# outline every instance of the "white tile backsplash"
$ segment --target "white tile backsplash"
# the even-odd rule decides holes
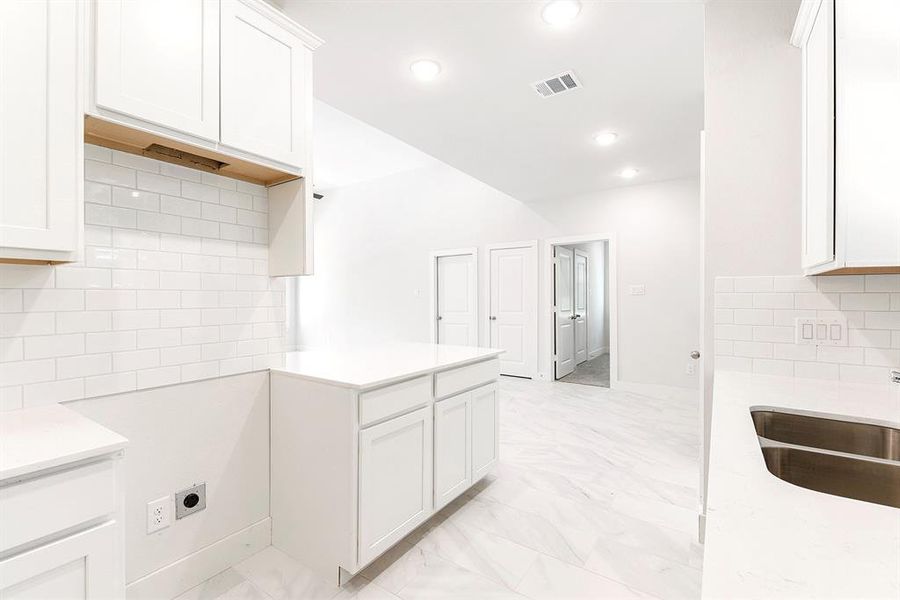
[[[85,250],[82,262],[55,266],[0,265],[0,410],[71,400],[261,369],[283,363],[285,317],[283,281],[267,277],[267,191],[264,187],[87,144],[85,148]],[[890,327],[881,337],[891,346]],[[887,286],[882,293],[900,289]]]
[[[889,367],[900,367],[900,275],[853,275],[847,276],[793,277],[720,277],[715,281],[715,359],[716,369],[854,382],[881,383],[887,382]],[[848,322],[848,346],[818,346],[794,344],[794,322],[796,318],[841,318]]]

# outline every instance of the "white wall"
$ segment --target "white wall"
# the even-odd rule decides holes
[[[131,597],[171,597],[224,569],[268,544],[269,490],[269,376],[266,371],[71,402],[68,406],[129,439],[125,455],[125,498],[126,580],[130,584],[195,552],[207,549],[207,556],[182,572],[175,568],[173,589],[150,580],[145,587],[174,593],[170,595],[138,594]],[[146,504],[201,482],[207,483],[207,508],[153,534],[146,534]],[[240,531],[239,540],[226,551],[209,549],[212,544]]]
[[[586,253],[588,257],[588,349],[589,359],[609,351],[609,321],[608,288],[607,276],[608,272],[608,259],[607,242],[603,241],[575,245],[572,249],[578,249]]]
[[[612,189],[586,196],[526,205],[442,163],[432,166],[326,191],[325,198],[316,202],[316,275],[300,278],[300,342],[305,347],[339,346],[389,340],[428,341],[430,326],[429,253],[434,250],[610,231],[617,236],[619,291],[619,377],[625,381],[685,387],[696,386],[696,378],[684,374],[687,354],[698,345],[699,333],[699,195],[697,179],[689,179]],[[542,325],[539,340],[539,369],[549,372],[546,348],[550,347]],[[626,296],[628,284],[645,283],[647,296]],[[479,254],[481,278],[486,272],[486,253]],[[484,344],[485,323],[480,323],[481,339]],[[479,315],[488,315],[482,305]]]
[[[714,280],[720,276],[787,276],[800,274],[801,73],[800,50],[790,45],[789,38],[799,6],[799,0],[755,0],[751,2],[716,0],[705,3],[705,129],[706,133],[704,223],[704,388],[704,439],[708,441],[712,406]],[[704,465],[709,461],[706,447]]]
[[[285,315],[283,281],[267,277],[267,191],[264,187],[92,145],[85,145],[85,244],[83,260],[58,266],[0,265],[0,410],[116,393],[260,369],[282,360]]]

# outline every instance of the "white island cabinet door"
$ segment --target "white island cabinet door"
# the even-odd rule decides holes
[[[81,63],[81,8],[76,0],[3,0],[0,4],[0,259],[22,259],[55,261],[74,260],[80,241],[80,217],[83,144],[82,140]]]
[[[434,483],[435,510],[439,510],[466,490],[472,484],[471,452],[470,401],[472,394],[467,392],[435,403],[434,411],[435,458]]]
[[[499,457],[498,401],[497,384],[493,383],[477,389],[472,392],[471,406],[472,454],[472,482],[478,481],[492,469],[497,462]]]
[[[121,563],[117,555],[121,551],[119,547],[115,521],[110,521],[91,529],[13,556],[0,561],[0,597],[4,600],[117,600],[124,597],[124,587],[121,575]]]
[[[433,436],[432,407],[429,406],[360,431],[359,440],[359,564],[363,566],[389,548],[424,521],[432,512],[433,478]]]
[[[96,27],[95,101],[100,108],[215,142],[219,137],[219,0],[97,0],[94,6]]]
[[[239,0],[223,0],[221,7],[221,144],[298,168],[306,166],[307,122],[310,118],[312,53],[299,38],[252,6]]]

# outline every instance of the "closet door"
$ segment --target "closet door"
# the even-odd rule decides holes
[[[563,247],[555,247],[554,252],[555,260],[554,264],[555,346],[555,378],[558,379],[573,372],[575,367],[574,352],[574,322],[573,265],[573,250]]]
[[[490,347],[502,349],[505,353],[499,356],[501,374],[532,378],[536,370],[537,356],[537,274],[535,245],[502,248],[491,248],[489,260],[490,313],[488,320],[490,338],[489,343]]]
[[[311,107],[312,53],[297,36],[240,0],[223,0],[221,27],[221,140],[222,144],[296,167],[306,167],[307,130]]]
[[[96,13],[95,99],[97,106],[137,119],[213,141],[219,140],[219,0],[97,0],[94,5]]]
[[[587,327],[588,295],[588,256],[583,252],[575,249],[574,256],[574,284],[573,282],[575,312],[574,317],[574,347],[575,363],[580,364],[588,359],[587,339],[588,335]]]
[[[452,256],[440,256],[436,258],[437,284],[437,343],[441,344],[478,346],[477,331],[476,309],[477,301],[477,266],[475,254],[461,254]]]

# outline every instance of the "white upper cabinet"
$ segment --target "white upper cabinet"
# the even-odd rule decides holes
[[[803,50],[803,235],[802,264],[807,273],[900,272],[900,133],[900,23],[900,3],[895,0],[803,0],[791,40]]]
[[[233,0],[223,0],[221,10],[221,142],[228,146],[297,167],[306,165],[306,141],[311,119],[311,81],[312,53],[299,36],[294,25],[266,14],[275,12],[264,5]]]
[[[77,260],[81,241],[83,150],[82,134],[81,5],[75,0],[3,0],[0,4],[0,260],[66,261]]]
[[[322,41],[262,0],[93,0],[93,84],[88,113],[102,123],[88,122],[89,135],[140,151],[154,143],[214,160],[223,165],[222,174],[248,177],[268,185],[309,176],[312,98],[312,52]],[[254,169],[252,165],[261,165],[267,169]]]
[[[95,5],[95,43],[96,103],[99,107],[174,130],[214,141],[219,138],[219,0],[99,0]]]

